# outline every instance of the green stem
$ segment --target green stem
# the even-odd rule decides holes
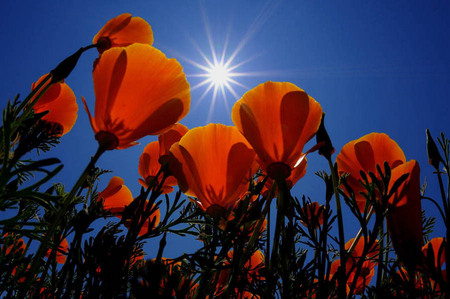
[[[243,257],[240,261],[239,266],[241,268],[244,266],[245,262],[250,256],[253,253],[253,249],[255,244],[261,233],[260,232],[263,222],[267,215],[270,208],[271,203],[275,188],[276,188],[276,182],[274,181],[270,192],[268,196],[262,213],[256,225],[252,235],[248,243],[248,244],[244,250]],[[270,230],[270,227],[266,228]]]
[[[338,286],[338,293],[340,298],[346,298],[346,291],[345,278],[346,274],[345,271],[346,259],[345,240],[343,223],[342,212],[338,188],[337,174],[335,172],[331,159],[327,159],[328,161],[331,173],[334,192],[336,204],[337,216],[338,224],[339,242],[341,265],[340,269],[341,269],[338,281],[339,281]]]
[[[364,229],[360,228],[351,245],[347,251],[348,254],[351,254],[353,250],[358,242],[363,232],[363,230]],[[372,215],[373,210],[373,206],[371,206],[369,210],[368,214],[365,220],[367,224]]]
[[[437,171],[437,173],[440,189],[441,194],[443,202],[445,215],[448,215],[449,209],[449,207],[447,201],[447,197],[446,197],[444,188],[442,179],[441,172],[439,171]]]
[[[383,253],[385,246],[385,241],[383,237],[384,231],[384,224],[382,221],[379,232],[380,241],[379,244],[379,251],[378,264],[377,275],[376,288],[377,290],[381,290],[382,279],[384,275],[383,262],[383,257],[384,259]],[[375,294],[375,297],[378,297],[378,294]]]

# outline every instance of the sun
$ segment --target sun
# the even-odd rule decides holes
[[[240,98],[244,92],[250,89],[245,83],[245,77],[253,77],[265,75],[267,72],[245,70],[250,66],[246,65],[258,56],[258,54],[253,53],[248,57],[243,59],[244,54],[242,50],[254,34],[259,31],[264,24],[275,10],[277,5],[268,4],[263,6],[260,12],[247,31],[239,40],[231,52],[228,46],[230,41],[232,24],[230,23],[228,30],[225,36],[213,36],[205,9],[201,6],[202,17],[207,41],[209,45],[209,50],[200,47],[193,39],[188,36],[188,38],[202,59],[197,61],[176,53],[180,58],[194,67],[194,73],[188,74],[189,79],[194,78],[200,78],[192,80],[196,83],[191,86],[191,92],[201,88],[205,88],[201,94],[197,99],[196,104],[190,109],[194,109],[200,106],[205,98],[209,98],[209,109],[206,121],[208,124],[211,120],[215,106],[219,100],[224,106],[224,113],[230,113],[230,104],[232,104]]]
[[[230,83],[232,75],[230,70],[229,69],[225,64],[221,63],[215,63],[208,71],[209,76],[209,80],[216,86],[220,87]]]

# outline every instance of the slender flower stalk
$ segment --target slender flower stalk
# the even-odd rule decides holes
[[[327,159],[329,164],[330,169],[332,178],[334,194],[336,203],[337,217],[338,221],[339,243],[339,247],[340,257],[342,262],[341,265],[346,265],[347,253],[345,249],[345,240],[343,220],[342,215],[342,211],[339,194],[338,187],[338,182],[337,175],[333,166],[331,159]],[[338,277],[338,293],[341,298],[344,298],[346,293],[345,278],[345,266],[343,266]]]

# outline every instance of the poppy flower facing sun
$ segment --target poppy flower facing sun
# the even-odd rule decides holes
[[[190,88],[180,64],[174,59],[169,59],[160,51],[148,45],[140,44],[134,44],[127,47],[112,48],[102,54],[93,71],[94,88],[96,97],[95,106],[95,118],[90,114],[85,99],[83,99],[95,136],[99,143],[105,150],[122,149],[135,145],[137,140],[148,135],[156,135],[164,132],[181,119],[188,113],[190,105]]]
[[[152,45],[153,41],[153,33],[150,25],[143,19],[139,17],[133,17],[128,13],[124,13],[108,21],[95,36],[93,39],[93,44],[97,44],[97,48],[100,54],[113,47],[121,47],[130,45],[134,43],[139,43]]]
[[[315,134],[319,127],[322,115],[322,109],[319,103],[294,84],[286,82],[273,82],[269,81],[255,87],[244,95],[232,108],[232,121],[252,146],[257,154],[257,159],[261,167],[268,173],[269,177],[274,178],[281,176],[287,178],[297,163],[303,156],[303,147]]]
[[[255,158],[255,153],[245,139],[235,127],[227,126],[220,124],[209,124],[209,125],[192,129],[183,136],[180,141],[171,146],[170,152],[177,162],[171,164],[172,172],[177,179],[181,190],[188,196],[196,197],[201,208],[212,215],[225,209],[231,209],[248,189],[249,181],[256,171]]]

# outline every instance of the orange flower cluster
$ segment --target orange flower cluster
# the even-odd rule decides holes
[[[212,207],[216,210],[231,209],[242,196],[246,190],[249,180],[256,170],[257,165],[253,161],[256,152],[256,160],[261,168],[269,175],[270,179],[267,186],[271,185],[273,179],[280,178],[285,179],[290,188],[306,173],[306,160],[303,151],[304,144],[311,139],[317,131],[322,117],[322,108],[316,101],[295,85],[285,82],[273,82],[269,81],[256,87],[245,94],[240,100],[236,102],[232,110],[232,119],[236,127],[242,135],[238,134],[235,128],[226,128],[221,125],[209,125],[203,128],[192,129],[173,146],[170,150],[178,166],[173,166],[173,172],[183,192],[187,195],[197,197],[199,204],[205,211]],[[215,213],[209,210],[210,215]]]
[[[189,130],[178,122],[188,114],[190,106],[190,86],[180,64],[152,46],[154,35],[149,24],[141,18],[123,14],[111,20],[94,36],[93,43],[100,54],[94,65],[93,76],[95,95],[95,114],[91,115],[86,100],[82,98],[93,130],[101,150],[123,149],[137,144],[137,140],[148,135],[158,135],[158,141],[151,142],[144,149],[139,160],[139,183],[147,189],[158,178],[155,183],[160,184],[163,170],[166,177],[161,189],[164,194],[172,192],[176,184],[188,196],[194,197],[199,207],[213,217],[234,216],[227,213],[248,194],[248,186],[259,168],[269,177],[262,192],[266,197],[274,183],[283,182],[290,188],[305,175],[307,165],[305,144],[316,135],[323,117],[322,106],[304,91],[292,83],[268,81],[249,90],[233,106],[231,116],[234,126],[211,124]],[[371,204],[363,194],[366,190],[362,183],[365,172],[370,183],[373,177],[382,178],[377,169],[387,163],[392,170],[388,190],[392,189],[399,178],[409,174],[388,200],[387,227],[397,254],[406,266],[415,267],[424,256],[427,263],[422,270],[441,269],[445,261],[445,252],[442,239],[434,239],[422,248],[422,233],[420,183],[420,168],[415,160],[408,161],[398,144],[385,134],[371,133],[346,144],[336,158],[339,176],[343,176],[353,191],[358,208],[361,213],[367,212]],[[48,112],[42,119],[60,126],[62,135],[70,131],[76,121],[78,107],[72,90],[62,81],[52,85],[33,107],[35,113]],[[348,291],[353,285],[355,294],[362,295],[374,275],[375,259],[379,252],[377,241],[368,251],[364,239],[352,239],[345,244],[345,250],[354,247],[344,265]],[[103,202],[103,209],[120,218],[125,208],[133,202],[133,195],[120,177],[113,177],[106,188],[98,194],[98,200]],[[312,202],[303,207],[302,224],[315,229],[322,225],[324,209],[318,202]],[[249,274],[245,279],[251,282],[263,266],[264,256],[257,250],[244,266]],[[216,274],[218,296],[225,289],[229,276],[229,270],[225,269]],[[143,226],[138,235],[146,234],[151,223],[158,226],[161,214],[157,208]],[[331,264],[330,272],[332,279],[341,265],[340,258]],[[65,255],[58,251],[56,259],[58,263],[65,263]],[[63,252],[67,251],[68,243],[64,238],[59,246]],[[239,292],[239,298],[252,297],[251,293]],[[34,90],[44,76],[31,86]],[[447,282],[445,269],[440,272]],[[352,196],[348,190],[343,190],[348,197]],[[169,274],[176,265],[171,263]],[[233,259],[233,251],[227,256]]]

